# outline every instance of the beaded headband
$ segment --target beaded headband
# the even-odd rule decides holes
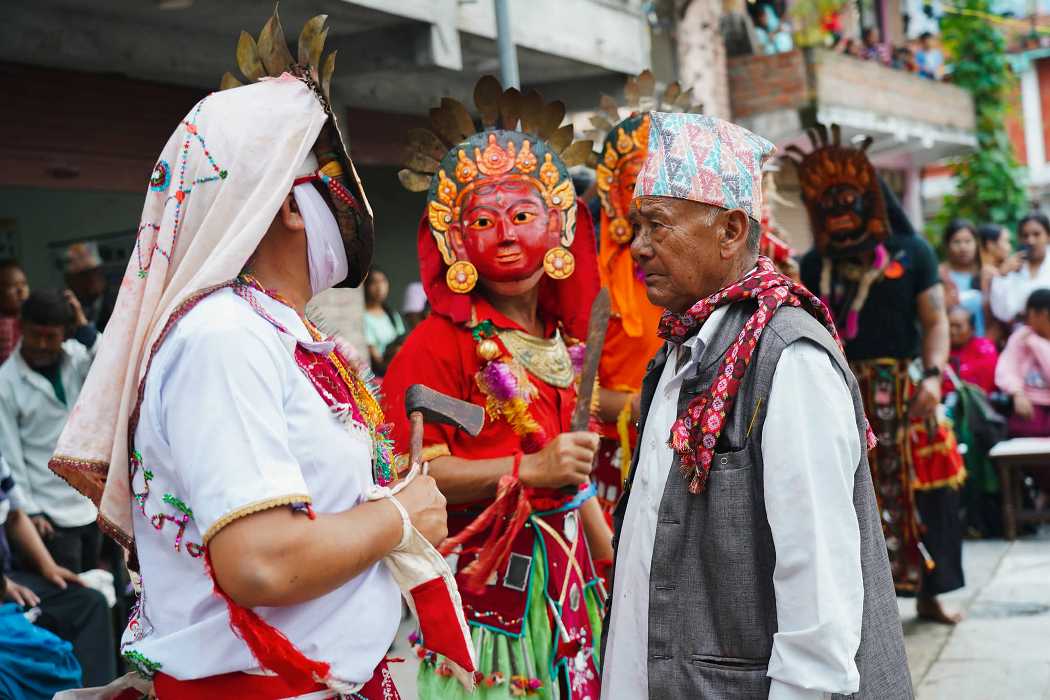
[[[484,184],[497,180],[518,179],[535,188],[549,209],[559,212],[562,222],[560,244],[567,249],[575,237],[576,197],[568,167],[585,163],[592,149],[592,141],[573,141],[574,132],[571,123],[560,127],[565,115],[565,105],[559,101],[545,103],[538,92],[531,90],[524,95],[514,88],[505,90],[493,76],[483,76],[474,89],[475,104],[480,114],[482,128],[478,132],[473,119],[464,104],[447,97],[442,99],[441,106],[430,110],[431,129],[411,129],[399,178],[405,189],[416,192],[427,191],[427,214],[430,230],[446,265],[453,265],[457,259],[449,240],[449,228],[459,217],[461,204],[469,193]]]

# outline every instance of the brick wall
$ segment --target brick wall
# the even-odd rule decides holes
[[[803,105],[808,97],[805,62],[801,50],[770,56],[748,56],[733,58],[728,61],[729,100],[733,118],[740,119],[764,113],[788,109],[793,110]]]
[[[1050,148],[1050,60],[1046,59],[1036,60],[1034,66],[1037,74],[1040,94],[1041,112],[1043,120],[1042,128],[1043,132],[1044,149]],[[1047,156],[1045,160],[1050,161],[1050,156]]]
[[[1008,111],[1004,120],[1004,126],[1016,157],[1021,165],[1027,165],[1027,151],[1023,113],[1020,89],[1018,84],[1014,89],[1010,98]]]
[[[969,130],[974,128],[972,101],[967,93],[956,86],[927,80],[868,61],[864,61],[830,51],[807,50],[768,56],[751,56],[729,59],[728,69],[732,115],[736,119],[748,120],[758,115],[801,108],[815,101],[820,105],[860,109],[880,115],[924,122],[936,127]]]
[[[132,192],[143,193],[156,158],[177,124],[207,91],[125,79],[113,76],[29,67],[11,64],[0,64],[0,93],[6,96],[9,109],[0,110],[0,185]]]

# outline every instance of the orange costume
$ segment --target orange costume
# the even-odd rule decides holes
[[[691,105],[691,91],[683,93],[677,83],[672,83],[659,98],[654,91],[655,83],[651,72],[646,71],[628,81],[624,89],[631,115],[621,121],[619,109],[612,99],[604,96],[598,115],[591,119],[597,130],[606,132],[596,167],[598,193],[601,203],[599,252],[598,259],[602,287],[609,288],[612,312],[599,370],[599,383],[607,396],[610,391],[626,395],[626,402],[617,420],[602,422],[600,432],[602,437],[595,476],[599,499],[606,513],[610,513],[621,493],[623,482],[637,439],[632,412],[633,398],[639,391],[649,361],[663,344],[656,331],[663,310],[649,303],[643,276],[630,255],[633,232],[628,217],[637,177],[646,157],[650,130],[649,109],[672,111],[700,111]]]

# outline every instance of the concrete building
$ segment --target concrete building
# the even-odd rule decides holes
[[[62,285],[58,253],[71,241],[97,240],[114,275],[120,276],[132,246],[147,181],[156,157],[175,125],[203,95],[216,88],[222,73],[235,67],[234,49],[240,29],[256,34],[269,15],[269,5],[255,0],[227,0],[221,3],[187,0],[9,0],[0,14],[0,88],[6,97],[0,132],[0,254],[23,259],[32,284],[41,287]],[[499,72],[493,0],[312,0],[281,5],[282,21],[291,35],[309,16],[327,12],[331,29],[327,47],[340,50],[332,92],[377,217],[378,263],[391,277],[398,305],[402,287],[417,276],[415,246],[418,218],[423,210],[423,196],[402,191],[396,176],[406,127],[419,124],[445,94],[468,100],[478,76]],[[523,87],[537,87],[549,97],[571,96],[582,105],[595,105],[600,95],[650,65],[650,30],[640,0],[509,0]],[[356,331],[361,295],[334,291],[325,312],[348,332]]]
[[[929,164],[972,151],[976,145],[974,112],[971,95],[958,87],[921,78],[905,72],[823,49],[806,49],[770,56],[750,56],[731,58],[728,63],[732,119],[774,141],[781,148],[793,143],[810,148],[803,129],[816,123],[841,125],[844,140],[870,135],[875,141],[868,151],[873,163],[901,198],[907,214],[917,226],[925,220],[920,187],[922,169]],[[810,230],[804,207],[780,208],[775,213],[790,243],[798,250],[807,250],[811,244]],[[777,178],[781,195],[799,202],[797,177],[792,166],[785,166]]]
[[[72,241],[97,239],[115,272],[122,270],[133,241],[145,184],[155,158],[175,123],[234,66],[234,48],[239,30],[258,31],[268,12],[257,0],[229,0],[219,5],[198,0],[9,0],[0,23],[0,84],[11,105],[0,121],[0,254],[20,257],[37,287],[61,284],[57,254]],[[875,137],[872,159],[901,195],[916,224],[924,218],[918,178],[923,167],[975,147],[972,100],[963,90],[829,51],[808,48],[772,56],[749,55],[746,0],[508,0],[523,85],[564,100],[570,112],[587,114],[605,93],[621,99],[624,77],[650,67],[661,85],[678,78],[710,114],[733,119],[783,146],[804,142],[804,129],[817,121],[840,123],[847,138],[863,133]],[[468,101],[478,76],[499,71],[493,0],[312,0],[285,4],[281,15],[290,34],[314,13],[327,13],[332,30],[327,43],[340,51],[333,93],[377,217],[377,265],[390,275],[395,306],[405,285],[416,278],[416,234],[424,198],[402,190],[396,178],[405,131],[424,122],[426,113],[446,93]],[[904,40],[902,15],[915,5],[903,0],[857,0],[846,8],[846,31],[876,22],[891,41]],[[324,313],[347,331],[356,331],[361,295],[335,291]],[[801,203],[776,213],[792,244],[801,251],[809,247],[809,229]],[[799,201],[794,173],[787,167],[778,177],[782,196]]]
[[[1016,158],[1022,169],[1021,173],[1030,205],[1046,211],[1050,210],[1050,121],[1046,120],[1050,112],[1050,47],[1021,48],[1016,36],[1007,39],[1018,48],[1007,56],[1018,84],[1004,124]],[[941,206],[944,196],[955,191],[956,180],[950,167],[929,168],[924,174],[922,185],[923,202],[927,212],[934,212]],[[1050,15],[1041,15],[1037,19],[1040,25],[1045,24]]]

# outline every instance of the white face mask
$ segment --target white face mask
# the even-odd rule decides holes
[[[314,296],[342,282],[348,276],[348,262],[336,218],[324,199],[311,182],[293,187],[293,193],[297,206],[305,224],[308,247],[308,259],[311,287]]]

